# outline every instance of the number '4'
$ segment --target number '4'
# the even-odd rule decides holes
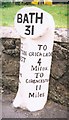
[[[39,64],[40,67],[41,63],[41,59],[40,57],[37,63]]]

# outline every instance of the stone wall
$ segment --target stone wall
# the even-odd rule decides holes
[[[50,79],[49,90],[48,99],[52,99],[53,101],[58,102],[64,105],[69,105],[69,92],[68,94],[69,86],[69,68],[68,70],[69,66],[69,61],[68,57],[69,53],[69,37],[67,35],[67,29],[56,29],[55,32],[54,44],[53,51],[52,63],[51,70]],[[18,83],[19,71],[20,49],[20,38],[18,37],[14,38],[16,37],[11,38],[13,37],[8,37],[4,36],[4,38],[3,36],[1,40],[0,38],[0,41],[2,45],[2,85],[4,90],[6,90],[11,91],[16,93],[18,88]]]

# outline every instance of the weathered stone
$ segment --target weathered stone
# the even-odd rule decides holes
[[[9,76],[11,75],[6,76],[8,75],[3,75],[2,84],[4,91],[5,89],[13,92],[17,92],[18,86],[18,77],[13,75]]]
[[[56,28],[55,31],[55,35],[54,40],[60,42],[68,42],[69,40],[69,36],[68,32],[69,34],[69,29],[63,28]]]
[[[15,49],[16,48],[15,41],[10,39],[5,38],[7,39],[6,40],[2,40],[2,42],[5,50],[6,49]]]
[[[69,43],[67,42],[57,42],[62,48],[64,50],[69,50]]]
[[[17,46],[21,47],[20,46],[20,39],[19,39],[15,40],[16,47]]]
[[[12,49],[4,50],[3,49],[3,53],[7,54],[8,55],[12,55],[10,56],[16,57],[20,55],[19,52],[19,50],[17,48],[15,49],[10,50]]]
[[[67,58],[67,50],[64,50],[64,54],[63,51],[64,48],[63,48],[57,44],[54,44],[53,52],[52,63],[51,75],[55,80],[61,78],[64,74],[66,72]]]
[[[58,80],[56,80],[51,77],[50,80],[50,81],[49,85],[50,83],[49,88],[49,92],[48,99],[52,99],[54,101],[58,102],[62,104],[67,105],[69,106],[69,92],[68,93],[67,88],[69,90],[69,87],[66,87],[69,85],[69,81],[68,81],[66,76],[64,79],[64,77]]]
[[[19,74],[19,59],[17,58],[10,57],[10,59],[7,55],[7,59],[4,58],[5,56],[3,58],[2,64],[3,66],[2,67],[2,71],[4,75],[9,76],[9,75],[14,76],[16,75],[17,77]]]
[[[20,50],[20,39],[16,39],[12,38],[14,39],[8,38],[3,38],[2,41],[3,47],[4,47],[2,51],[4,51],[2,52],[8,55],[12,55],[10,56],[16,57],[20,55],[19,48]]]

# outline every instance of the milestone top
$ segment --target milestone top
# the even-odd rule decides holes
[[[35,7],[31,6],[33,7],[25,7],[19,10],[16,15],[15,18],[15,22],[14,20],[15,27],[20,36],[24,38],[30,38],[34,39],[38,37],[43,36],[48,30],[53,29],[54,29],[54,22],[53,18],[50,14],[39,8]]]

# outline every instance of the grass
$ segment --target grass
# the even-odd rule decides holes
[[[43,5],[35,5],[38,7],[46,11],[52,15],[54,19],[56,27],[59,28],[67,28],[67,17],[69,17],[69,12],[67,12],[67,4],[55,4],[51,6]],[[10,5],[6,4],[4,7],[3,4],[0,8],[0,26],[14,26],[14,18],[18,10],[24,7],[24,5],[14,5],[8,4]],[[2,19],[2,23],[1,21]],[[68,26],[69,28],[69,25]]]

